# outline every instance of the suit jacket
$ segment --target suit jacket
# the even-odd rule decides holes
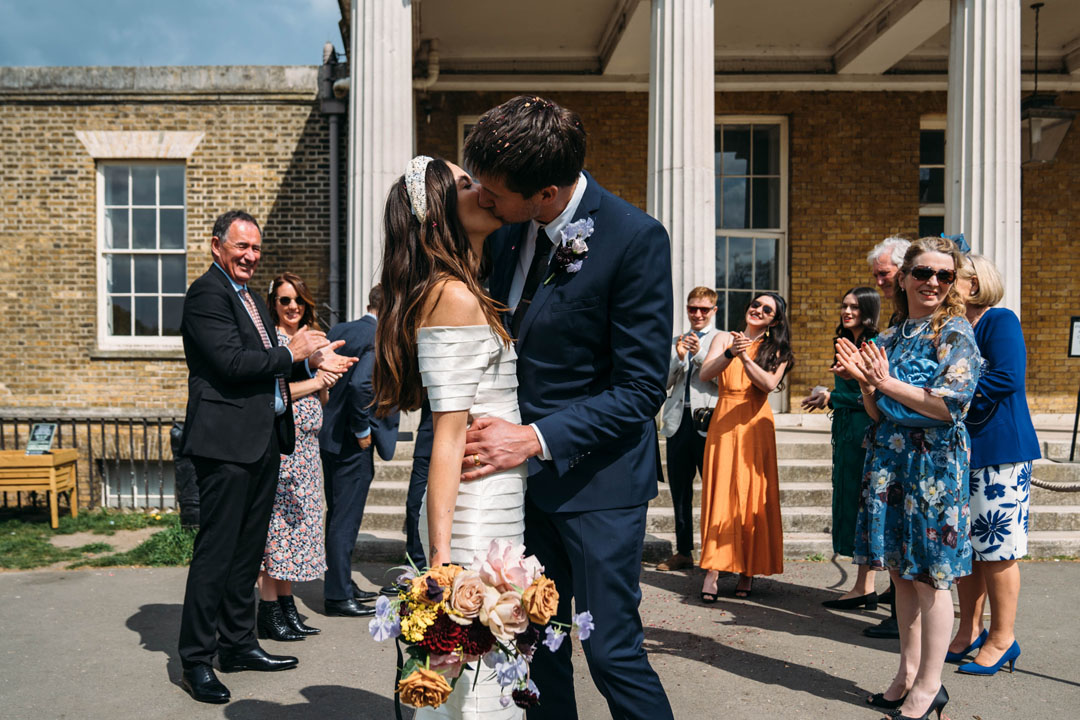
[[[400,414],[396,412],[386,418],[376,418],[372,410],[374,399],[372,379],[375,358],[374,351],[376,319],[368,315],[356,320],[337,324],[326,334],[329,341],[345,340],[345,345],[336,352],[340,354],[357,357],[359,361],[329,390],[329,400],[323,410],[323,425],[319,437],[321,451],[333,455],[346,455],[358,449],[355,434],[370,428],[374,446],[383,460],[390,460],[395,452]]]
[[[182,454],[236,463],[250,463],[262,458],[269,444],[271,432],[277,432],[281,453],[292,454],[295,442],[295,430],[291,403],[285,398],[287,406],[278,423],[275,411],[275,386],[278,378],[300,380],[308,378],[303,362],[294,363],[288,349],[278,346],[275,329],[266,306],[256,293],[251,294],[272,346],[265,349],[255,324],[224,271],[212,266],[189,287],[184,299],[181,330],[189,373],[187,410],[182,441]]]
[[[539,285],[520,327],[517,342],[518,395],[523,422],[538,425],[553,460],[529,459],[528,497],[541,509],[550,512],[632,507],[656,497],[659,451],[655,417],[665,397],[669,341],[672,335],[672,293],[670,247],[667,233],[659,222],[604,189],[586,172],[587,187],[573,220],[591,217],[595,223],[588,254],[578,273],[556,272],[550,281]],[[504,227],[489,238],[494,262],[490,285],[493,298],[505,305],[527,223]]]
[[[718,401],[718,384],[716,380],[705,382],[701,381],[699,376],[700,368],[713,342],[719,334],[711,325],[700,338],[700,349],[692,358],[687,357],[680,361],[675,347],[681,335],[672,339],[667,384],[669,394],[662,411],[663,426],[660,434],[666,437],[672,437],[678,430],[684,415],[686,373],[690,371],[690,411],[700,408],[715,408]]]

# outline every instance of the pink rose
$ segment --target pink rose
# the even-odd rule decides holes
[[[445,678],[450,679],[458,677],[461,673],[465,660],[459,652],[454,652],[444,655],[430,654],[429,659],[430,663],[429,668],[430,670],[442,673]]]
[[[496,595],[490,591],[485,593],[484,604],[480,612],[479,619],[492,633],[496,638],[504,642],[511,642],[517,634],[522,632],[528,627],[529,618],[522,604],[521,593],[513,590]]]
[[[455,613],[448,613],[448,618],[461,625],[469,625],[473,619],[478,617],[483,605],[486,587],[478,572],[469,570],[459,574],[454,578],[450,604]]]
[[[491,542],[486,556],[477,555],[470,569],[478,571],[481,578],[485,583],[503,592],[514,589],[520,592],[530,586],[543,571],[543,567],[534,556],[524,557],[524,545],[515,545],[500,539]]]

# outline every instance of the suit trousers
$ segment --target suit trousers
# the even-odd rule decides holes
[[[700,435],[694,428],[690,409],[687,405],[676,433],[667,440],[667,475],[673,504],[677,553],[691,557],[694,545],[693,490],[694,479],[702,470],[706,438]]]
[[[406,553],[414,565],[418,568],[426,567],[425,550],[419,534],[420,511],[427,485],[430,457],[414,457],[408,489],[406,504]]]
[[[351,561],[374,472],[373,454],[374,444],[361,451],[353,440],[351,445],[343,446],[343,453],[339,455],[321,454],[325,481],[325,494],[327,506],[325,547],[327,568],[324,584],[324,599],[340,601],[352,598],[351,579]]]
[[[280,466],[279,442],[277,432],[272,432],[266,452],[260,460],[250,464],[236,464],[200,457],[193,458],[199,495],[199,529],[188,574],[179,637],[179,652],[183,668],[188,669],[201,664],[210,665],[218,650],[237,652],[256,647],[256,598],[255,585],[265,547]]]
[[[641,600],[640,577],[647,504],[632,507],[567,513],[549,513],[539,509],[526,497],[525,510],[525,540],[527,552],[535,554],[561,593],[556,621],[571,622],[571,599],[579,613],[590,609],[596,627],[582,645],[594,684],[606,699],[613,720],[670,720],[673,716],[666,694],[643,649],[644,633],[638,609]],[[573,720],[577,718],[570,640],[555,653],[538,650],[532,663],[532,677],[543,694],[539,705],[528,710],[528,720]]]

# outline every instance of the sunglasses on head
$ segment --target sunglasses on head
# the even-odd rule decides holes
[[[704,315],[709,313],[713,308],[712,306],[708,307],[694,306],[687,305],[686,308],[688,314],[691,315],[696,314],[700,314]]]
[[[749,307],[752,309],[759,309],[762,314],[766,315],[770,315],[774,313],[774,308],[764,304],[758,300],[753,300]]]
[[[945,285],[950,285],[954,283],[956,276],[955,270],[940,269],[936,271],[929,266],[916,266],[911,269],[911,276],[915,279],[921,282],[928,281],[931,277],[936,276],[940,284]]]
[[[303,299],[285,296],[279,296],[277,299],[278,304],[282,307],[287,307],[295,302],[298,307],[302,307],[306,305]]]

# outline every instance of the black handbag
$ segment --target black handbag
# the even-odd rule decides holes
[[[692,412],[692,417],[695,430],[700,433],[707,433],[714,412],[714,408],[709,408],[703,407],[697,409]]]

